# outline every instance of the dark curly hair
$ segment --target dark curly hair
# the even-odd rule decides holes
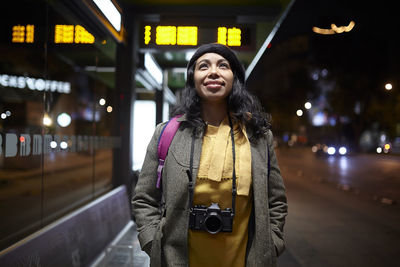
[[[238,78],[234,69],[234,79],[232,89],[227,98],[228,109],[231,115],[232,120],[246,126],[245,127],[253,134],[248,139],[255,144],[260,136],[261,137],[267,130],[271,128],[270,115],[264,112],[259,100],[246,89],[244,84]],[[173,109],[171,115],[173,116],[186,113],[187,121],[182,123],[182,127],[193,127],[199,130],[207,126],[201,117],[201,100],[196,90],[194,83],[194,70],[196,64],[193,64],[187,68],[187,79],[185,87],[177,99],[177,103]]]

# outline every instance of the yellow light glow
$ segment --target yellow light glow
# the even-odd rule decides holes
[[[329,35],[338,33],[349,32],[354,28],[355,24],[355,22],[351,20],[349,24],[350,25],[337,27],[335,24],[331,24],[331,29],[325,29],[317,27],[313,27],[312,30],[316,33],[320,34]]]
[[[144,27],[145,29],[144,38],[144,42],[147,46],[148,45],[151,39],[151,26],[148,25]]]
[[[15,43],[24,43],[25,39],[25,26],[17,25],[12,27],[12,42]]]
[[[331,29],[324,29],[316,27],[313,27],[312,30],[316,33],[326,35],[335,34],[335,32]]]
[[[75,28],[75,41],[73,42],[77,43],[92,44],[95,42],[95,40],[94,36],[90,33],[83,27],[79,25],[76,25]]]
[[[95,41],[95,37],[90,33],[83,27],[79,25],[55,25],[55,33],[54,42],[57,43],[65,43],[70,44],[74,43],[79,44],[93,44]]]
[[[227,37],[227,28],[225,27],[218,27],[218,31],[217,42],[220,44],[226,45]]]
[[[178,26],[177,29],[177,44],[180,45],[197,45],[197,37],[198,27],[194,26]]]
[[[176,27],[174,26],[157,26],[156,31],[156,44],[159,45],[175,45],[176,43]]]
[[[228,46],[241,46],[241,29],[233,27],[228,29]]]
[[[43,119],[43,124],[46,126],[51,126],[52,124],[52,119],[47,115],[49,114],[45,113]]]
[[[34,25],[27,25],[26,28],[26,38],[25,42],[28,43],[33,43],[34,41]]]
[[[236,27],[230,28],[222,27],[218,27],[218,31],[217,42],[224,45],[233,46],[241,46],[241,29]]]
[[[389,150],[391,148],[390,145],[391,144],[385,144],[384,147],[385,150]]]
[[[73,43],[74,39],[74,25],[56,25],[55,28],[55,43]]]

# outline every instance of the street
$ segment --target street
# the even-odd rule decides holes
[[[285,227],[286,250],[281,256],[278,261],[280,267],[294,267],[301,266],[308,267],[349,266],[353,267],[384,266],[398,266],[397,257],[400,253],[400,210],[398,205],[400,189],[400,157],[395,156],[367,155],[355,155],[339,158],[315,158],[310,149],[306,148],[278,148],[277,155],[287,190],[289,212]]]

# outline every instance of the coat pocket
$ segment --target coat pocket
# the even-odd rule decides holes
[[[270,227],[269,232],[270,247],[269,247],[271,258],[271,266],[276,266],[277,264],[278,253],[277,252],[277,248],[273,240],[272,234],[273,236],[273,231]]]
[[[153,267],[160,267],[162,264],[162,247],[163,229],[165,222],[165,217],[162,217],[157,227],[157,229],[153,239],[152,244],[150,256],[150,266]]]

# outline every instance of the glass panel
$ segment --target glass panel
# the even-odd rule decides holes
[[[93,34],[83,26],[75,24],[64,16],[64,10],[49,8],[49,24],[48,67],[49,76],[70,82],[71,88],[69,94],[60,94],[56,92],[49,92],[46,102],[46,111],[54,124],[46,128],[47,132],[52,138],[54,146],[49,154],[45,154],[44,167],[44,219],[45,223],[58,217],[92,199],[97,195],[96,191],[103,192],[111,188],[112,150],[102,148],[99,142],[109,135],[111,116],[99,102],[99,98],[104,98],[107,102],[112,100],[114,82],[115,48],[111,40],[103,40]],[[64,127],[62,118],[72,122]],[[83,43],[79,43],[83,39],[82,35],[88,37]],[[72,33],[74,38],[68,39]]]
[[[18,0],[7,3],[7,8],[16,11],[12,19],[2,19],[1,28],[0,47],[0,211],[2,218],[0,222],[0,251],[8,246],[110,189],[111,187],[113,149],[117,144],[111,133],[115,111],[114,98],[116,44],[112,39],[97,36],[84,27],[84,23],[60,6],[61,1],[40,1]],[[104,97],[105,105],[100,104],[99,99]]]
[[[115,69],[110,67],[111,63],[108,58],[103,57],[99,55],[98,69],[95,74],[97,82],[96,85],[96,92],[95,96],[96,112],[98,115],[95,124],[95,139],[94,162],[95,166],[94,181],[94,190],[96,196],[103,193],[111,187],[112,165],[112,157],[113,153],[112,144],[113,115],[115,114],[118,107],[114,103],[114,91],[112,88],[114,84]]]
[[[0,111],[1,115],[0,124],[0,212],[1,216],[0,225],[0,249],[5,247],[22,238],[28,233],[35,231],[41,226],[42,165],[41,142],[43,109],[44,105],[43,88],[45,81],[44,46],[43,31],[45,27],[46,9],[44,3],[39,1],[9,1],[6,9],[13,13],[13,16],[2,17],[0,43]]]

